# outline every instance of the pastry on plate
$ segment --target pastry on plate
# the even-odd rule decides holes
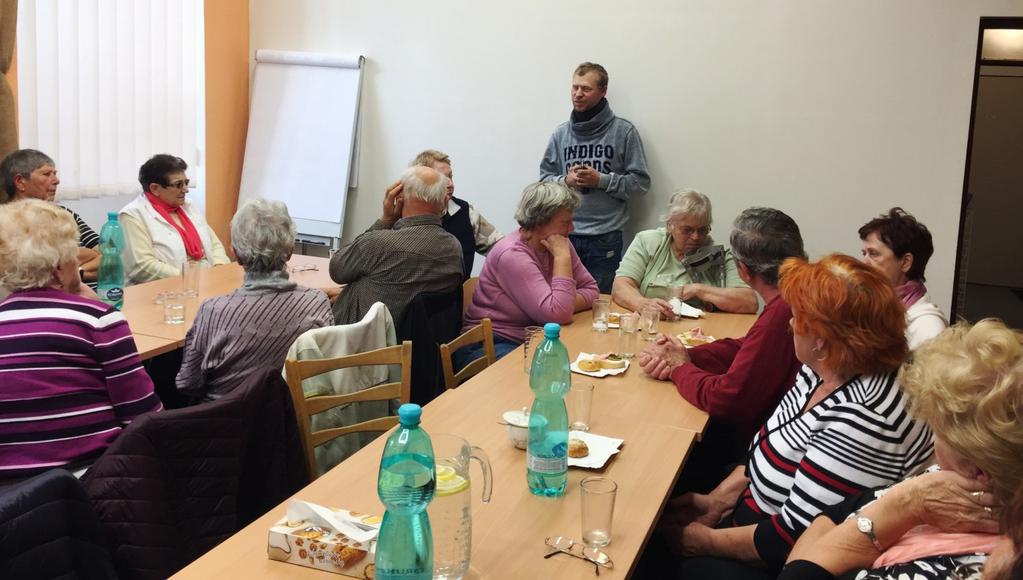
[[[601,365],[600,361],[591,359],[583,359],[578,362],[579,369],[585,372],[596,372],[601,369]]]
[[[598,360],[600,367],[606,369],[620,369],[625,367],[625,360],[617,353],[610,353],[601,356]]]
[[[620,319],[621,313],[612,312],[608,313],[607,320],[608,324],[620,324]]]
[[[715,338],[705,335],[699,327],[697,327],[677,335],[679,339],[686,347],[693,347],[712,342]]]
[[[582,458],[588,456],[589,452],[587,444],[583,440],[576,438],[570,438],[568,442],[568,456],[574,458]]]

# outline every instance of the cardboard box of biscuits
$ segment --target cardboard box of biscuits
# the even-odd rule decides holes
[[[376,542],[381,520],[379,516],[365,514],[294,500],[288,506],[287,515],[269,529],[267,554],[270,559],[322,570],[356,578],[371,579],[375,577],[374,565]]]

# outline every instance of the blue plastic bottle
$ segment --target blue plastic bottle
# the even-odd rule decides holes
[[[103,225],[100,235],[100,248],[101,258],[97,278],[97,293],[102,301],[115,307],[121,309],[123,302],[125,275],[121,256],[125,246],[123,232],[119,224],[117,212],[108,212],[108,221]]]
[[[403,404],[398,411],[400,426],[387,439],[381,461],[378,478],[378,494],[386,509],[378,537],[375,560],[376,578],[381,580],[394,579],[431,579],[433,572],[433,539],[426,508],[434,496],[436,480],[434,453],[429,435],[419,426],[422,410],[418,404]]]
[[[534,495],[556,497],[564,494],[567,480],[568,437],[569,428],[567,411],[564,399],[571,387],[571,375],[567,350],[559,338],[561,325],[548,322],[544,327],[545,340],[535,352],[530,372],[530,386],[535,396],[530,415],[527,455],[527,484]]]

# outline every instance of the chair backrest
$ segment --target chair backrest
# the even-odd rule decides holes
[[[317,446],[346,434],[370,431],[385,431],[398,423],[397,416],[380,417],[349,425],[329,428],[311,432],[311,416],[336,407],[354,402],[398,399],[402,403],[408,403],[410,396],[412,344],[409,340],[398,345],[382,348],[367,352],[327,359],[287,360],[285,366],[289,388],[299,424],[307,463],[311,477],[315,479],[318,473],[315,452]],[[349,394],[317,396],[306,399],[302,384],[304,379],[342,368],[375,365],[396,365],[401,367],[399,382],[386,383]]]
[[[411,402],[424,406],[445,391],[442,367],[439,360],[439,345],[454,339],[461,333],[463,317],[462,310],[462,286],[458,285],[451,292],[426,292],[418,294],[406,309],[397,325],[397,337],[399,341],[412,340],[414,347],[412,358],[412,377],[410,397]]]
[[[452,389],[474,376],[495,362],[496,358],[491,319],[483,318],[480,324],[467,331],[452,341],[439,346],[441,362],[443,370],[446,389]],[[483,342],[484,356],[471,362],[455,373],[451,354],[462,346]]]
[[[463,284],[463,306],[462,310],[464,314],[471,302],[473,294],[478,282],[478,277],[469,277]]]

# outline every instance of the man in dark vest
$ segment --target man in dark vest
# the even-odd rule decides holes
[[[497,241],[503,238],[503,234],[495,229],[493,225],[483,218],[473,205],[464,200],[453,196],[454,188],[450,159],[448,155],[436,150],[425,150],[416,156],[411,165],[429,167],[448,177],[449,181],[445,203],[446,210],[442,215],[442,227],[459,241],[463,252],[464,274],[467,278],[472,275],[475,253],[486,255]]]

